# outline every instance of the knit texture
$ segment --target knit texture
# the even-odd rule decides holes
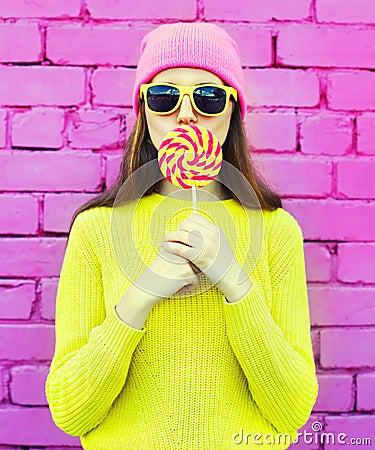
[[[56,347],[46,385],[46,393],[54,422],[67,433],[80,436],[84,449],[227,450],[232,448],[260,449],[251,439],[236,444],[236,433],[259,433],[258,442],[267,439],[267,448],[284,450],[289,444],[268,445],[270,436],[288,432],[292,443],[298,429],[308,420],[318,392],[318,386],[310,336],[310,322],[304,260],[302,232],[296,220],[282,208],[272,212],[264,211],[264,240],[260,256],[250,275],[253,285],[248,294],[237,302],[230,304],[215,286],[197,295],[177,294],[158,303],[151,311],[142,330],[133,329],[118,317],[115,308],[131,283],[119,264],[112,244],[111,225],[112,207],[100,207],[79,213],[72,227],[60,276],[56,307]],[[133,215],[133,230],[123,244],[125,248],[134,245],[144,257],[147,266],[156,258],[159,247],[149,240],[150,225],[164,231],[177,229],[179,222],[192,213],[191,202],[173,199],[155,193],[141,199]],[[198,206],[221,228],[231,244],[233,232],[221,211],[224,206],[234,220],[236,231],[236,256],[240,262],[248,250],[250,229],[246,213],[234,199],[220,201],[198,202]]]
[[[205,69],[217,75],[226,83],[238,91],[242,116],[244,120],[246,113],[245,82],[237,43],[223,28],[211,23],[192,23],[178,22],[171,24],[164,24],[154,29],[144,37],[141,43],[141,53],[136,72],[136,78],[133,93],[133,109],[136,116],[138,115],[138,104],[140,85],[148,82],[159,72],[168,68],[179,67],[188,67]]]

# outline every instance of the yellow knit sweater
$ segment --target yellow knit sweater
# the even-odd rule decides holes
[[[236,303],[228,303],[222,293],[214,286],[195,295],[177,294],[158,303],[151,311],[142,330],[133,329],[118,317],[115,307],[131,284],[127,272],[122,269],[112,242],[111,227],[112,207],[98,207],[79,214],[72,227],[60,276],[56,306],[56,347],[46,385],[46,394],[55,423],[68,434],[80,436],[84,449],[217,450],[242,449],[259,449],[262,441],[267,449],[286,449],[295,438],[296,432],[308,419],[318,393],[318,388],[310,336],[310,322],[305,271],[302,232],[296,220],[282,208],[272,212],[264,211],[264,238],[260,255],[255,267],[249,275],[253,284],[248,294]],[[135,248],[147,266],[153,261],[160,247],[152,241],[153,231],[160,230],[161,237],[178,226],[192,211],[190,202],[169,198],[155,193],[141,199],[133,213],[133,231],[124,233],[124,248]],[[232,223],[236,230],[235,255],[240,262],[248,251],[250,229],[244,209],[234,200],[199,202],[199,207],[221,228],[230,243],[233,236]],[[234,220],[229,222],[222,214],[223,206]]]

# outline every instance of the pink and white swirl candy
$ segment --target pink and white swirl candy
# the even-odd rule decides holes
[[[194,125],[181,125],[169,132],[163,140],[159,148],[158,155],[158,160],[160,168],[163,174],[173,185],[186,189],[190,189],[194,186],[197,188],[205,186],[215,179],[221,168],[222,162],[222,153],[220,144],[216,136],[210,131],[202,126]]]

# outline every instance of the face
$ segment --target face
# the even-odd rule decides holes
[[[175,128],[179,125],[196,124],[204,127],[211,131],[218,139],[221,145],[224,143],[228,132],[233,105],[232,97],[227,108],[223,114],[211,117],[202,115],[196,111],[191,103],[189,96],[185,95],[182,100],[181,104],[175,112],[165,115],[157,115],[145,109],[146,118],[151,139],[155,147],[158,148],[166,134]],[[171,68],[160,72],[149,81],[153,83],[170,83],[185,86],[189,86],[201,84],[215,84],[224,85],[223,81],[216,75],[206,70],[194,68]]]

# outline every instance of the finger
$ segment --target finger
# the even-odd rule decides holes
[[[178,294],[185,293],[185,292],[190,290],[192,287],[192,285],[190,284],[185,286],[184,286],[177,291],[176,290],[176,294]]]
[[[189,234],[190,233],[184,230],[178,230],[176,231],[172,231],[168,233],[167,234],[164,239],[165,242],[169,241],[170,242],[179,242],[188,246],[190,246],[188,239]]]
[[[182,221],[179,225],[179,229],[191,232],[197,235],[201,235],[203,236],[209,233],[217,233],[218,227],[212,222],[206,219],[201,216],[192,214],[186,219]]]
[[[207,228],[208,229],[212,229],[217,227],[212,221],[201,215],[197,214],[190,214],[187,219],[188,220],[192,221],[194,223],[199,224],[203,227]]]
[[[201,225],[194,222],[188,219],[186,219],[180,223],[178,229],[179,230],[194,233],[197,235],[200,235],[204,233],[205,229],[201,227]]]
[[[191,262],[189,262],[192,269],[196,274],[202,274],[202,271],[194,264],[190,261]]]
[[[191,261],[187,258],[184,257],[184,256],[172,251],[171,247],[169,249],[162,243],[160,248],[159,255],[165,260],[172,263],[183,264],[190,263],[191,265]]]
[[[190,261],[194,261],[199,255],[201,251],[200,250],[194,247],[190,247],[180,243],[176,242],[169,242],[169,241],[161,244],[163,249],[169,252],[185,258]]]
[[[190,247],[200,245],[201,240],[200,236],[197,235],[192,232],[191,232],[184,230],[176,230],[178,231],[173,231],[168,233],[165,237],[164,243],[165,242],[179,242],[185,245]]]
[[[188,220],[184,220],[186,221],[181,222],[177,231],[182,231],[188,234],[188,240],[186,242],[193,246],[202,246],[203,242],[208,242],[211,238],[208,230],[193,222]]]
[[[188,284],[191,284],[195,286],[199,284],[200,279],[200,275],[195,275],[190,279],[190,283]]]
[[[159,252],[159,255],[166,261],[178,264],[186,264],[186,262],[190,262],[189,260],[173,252],[169,251],[162,246]]]
[[[184,286],[195,285],[199,284],[200,279],[200,275],[198,275],[194,273],[192,273],[192,274],[184,278]]]
[[[199,284],[199,278],[200,278],[199,276],[197,280],[194,279],[191,283],[187,284],[178,290],[176,293],[184,293],[190,290]]]

